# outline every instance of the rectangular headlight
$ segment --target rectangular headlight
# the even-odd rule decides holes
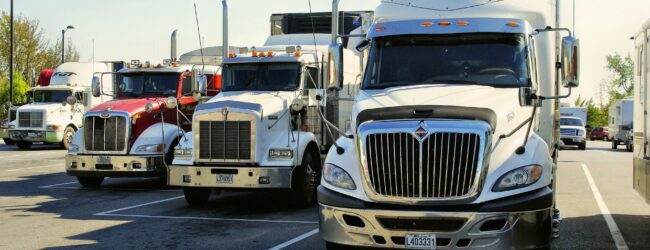
[[[269,151],[269,155],[270,159],[275,160],[284,160],[293,159],[293,149],[272,149]]]
[[[178,148],[174,150],[175,157],[176,156],[187,157],[192,155],[192,149],[178,149]]]

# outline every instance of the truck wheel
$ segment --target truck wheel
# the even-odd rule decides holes
[[[354,249],[353,247],[349,247],[347,246],[334,243],[330,242],[326,242],[326,249],[329,250],[337,250],[350,249]]]
[[[316,171],[313,158],[311,154],[307,153],[303,157],[302,164],[296,169],[292,178],[292,197],[295,204],[301,207],[312,205],[316,200],[316,189],[319,183],[319,176]]]
[[[190,206],[202,206],[207,204],[211,193],[211,189],[209,188],[191,187],[187,187],[183,189],[185,199]]]
[[[19,141],[17,142],[16,143],[17,147],[22,150],[27,150],[31,148],[32,144],[32,142],[23,141]]]
[[[612,140],[612,142],[611,140],[612,144],[611,148],[613,149],[617,149],[618,145],[618,141],[616,140]]]
[[[4,143],[7,145],[14,145],[15,143],[14,141],[9,138],[3,138]]]
[[[86,177],[78,176],[77,179],[80,184],[86,188],[94,188],[99,187],[102,183],[104,179],[104,177]]]
[[[66,150],[69,149],[69,145],[71,144],[73,135],[76,131],[77,130],[73,127],[68,126],[64,131],[63,138],[63,139],[61,143],[61,147]]]
[[[586,142],[583,143],[578,146],[578,149],[583,151],[586,150]]]
[[[633,146],[631,144],[627,143],[626,144],[626,151],[628,152],[632,152],[633,150]]]

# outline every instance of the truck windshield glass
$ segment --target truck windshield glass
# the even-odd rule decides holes
[[[178,88],[179,80],[180,79],[178,74],[125,74],[121,76],[121,80],[118,87],[118,95],[125,96],[139,96],[144,95],[167,96],[175,96]]]
[[[35,90],[33,94],[33,102],[38,103],[60,103],[66,101],[67,97],[71,96],[72,92],[68,90]]]
[[[584,126],[582,121],[581,119],[573,118],[561,118],[560,123],[561,126]]]
[[[296,63],[251,63],[249,64],[226,64],[224,67],[224,74],[222,86],[222,91],[294,91],[298,88],[300,77],[300,64]]]
[[[524,34],[480,33],[470,34],[405,36],[378,38],[372,46],[368,67],[363,86],[364,89],[382,89],[392,87],[432,84],[450,84],[483,85],[497,87],[513,87],[529,86],[530,78],[528,63],[528,49]]]

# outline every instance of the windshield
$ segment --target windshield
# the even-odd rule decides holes
[[[124,95],[137,97],[143,95],[170,96],[176,96],[179,82],[179,74],[174,73],[162,74],[143,74],[126,74],[122,75],[118,88],[118,95]]]
[[[364,81],[363,89],[381,89],[393,87],[429,84],[455,84],[484,85],[496,87],[513,87],[528,86],[530,81],[528,66],[528,55],[525,36],[522,34],[485,33],[467,34],[387,37],[377,39],[371,49],[367,72]]]
[[[581,119],[573,118],[561,118],[560,123],[561,126],[584,126],[582,121]]]
[[[225,64],[223,76],[222,91],[293,91],[297,89],[299,84],[301,67],[299,63],[251,63],[247,64]]]
[[[72,91],[68,90],[34,90],[33,97],[33,102],[38,103],[60,103],[66,101],[67,97],[71,96],[72,95]]]

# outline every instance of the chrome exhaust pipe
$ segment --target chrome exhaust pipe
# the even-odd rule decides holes
[[[227,0],[222,0],[222,6],[223,24],[222,31],[223,35],[222,48],[222,57],[226,59],[229,53],[228,34],[228,7]]]

